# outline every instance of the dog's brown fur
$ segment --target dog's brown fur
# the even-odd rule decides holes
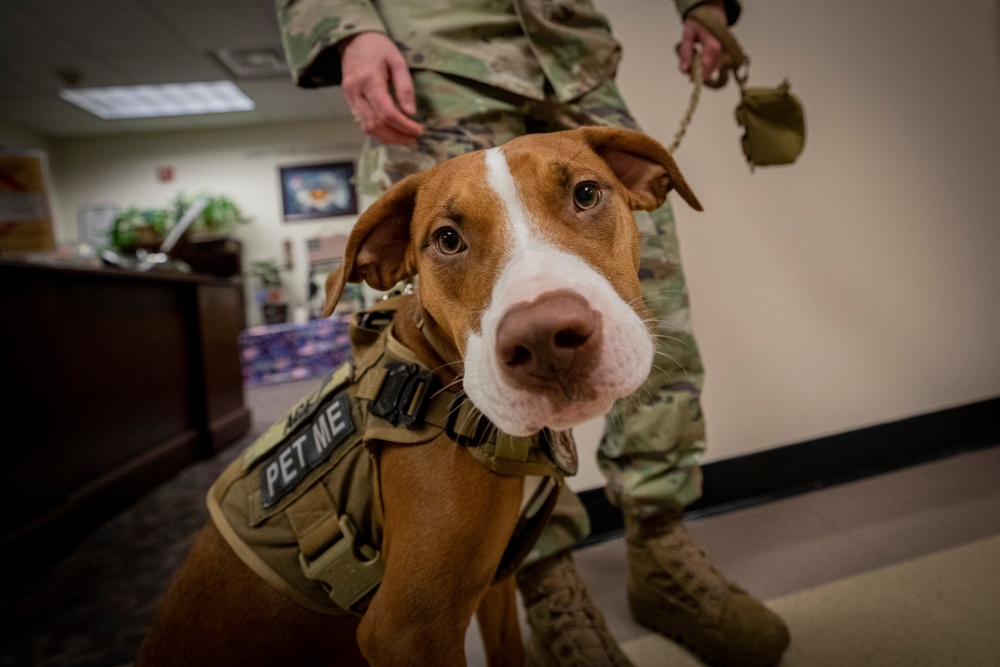
[[[523,478],[495,475],[444,435],[423,446],[382,445],[379,454],[385,520],[383,550],[386,574],[363,619],[346,614],[326,616],[306,609],[266,584],[235,555],[211,522],[201,531],[189,556],[171,584],[138,656],[136,666],[313,665],[464,665],[464,636],[476,610],[490,665],[522,665],[524,657],[518,622],[513,578],[494,585],[493,579],[517,521],[524,485]],[[488,298],[490,269],[478,265],[463,284],[455,284],[454,266],[421,259],[421,248],[441,217],[428,213],[437,193],[482,171],[482,165],[460,158],[403,181],[361,216],[348,243],[344,266],[329,279],[327,311],[332,311],[346,282],[364,281],[386,290],[399,280],[421,272],[421,312],[436,344],[432,346],[414,323],[415,298],[397,313],[392,324],[395,335],[448,383],[456,379],[464,351],[463,334],[483,305],[466,300]],[[669,189],[676,188],[695,208],[700,208],[667,152],[653,141],[637,133],[607,128],[586,128],[555,139],[539,136],[537,146],[574,151],[618,192],[623,202],[613,215],[626,243],[623,257],[613,258],[599,245],[595,259],[626,301],[640,303],[636,273],[639,235],[629,227],[628,209],[651,209],[661,205]],[[480,211],[466,222],[491,234]]]

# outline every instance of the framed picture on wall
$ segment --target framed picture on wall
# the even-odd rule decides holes
[[[353,162],[332,163],[279,167],[282,192],[283,216],[286,222],[357,214],[357,197],[353,182],[355,167]]]

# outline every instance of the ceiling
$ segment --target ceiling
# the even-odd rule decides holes
[[[0,0],[0,122],[56,138],[275,123],[350,115],[340,87],[305,91],[294,86],[287,72],[253,78],[238,78],[214,54],[215,49],[268,50],[280,54],[280,38],[275,16],[274,0]],[[58,97],[67,77],[85,87],[223,80],[233,80],[257,105],[253,111],[146,119],[104,121]]]

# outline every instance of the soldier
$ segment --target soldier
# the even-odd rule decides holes
[[[359,161],[358,188],[363,196],[376,197],[401,178],[463,153],[496,146],[525,133],[564,130],[585,124],[638,128],[613,82],[621,52],[605,18],[586,0],[276,0],[285,53],[296,84],[306,88],[342,84],[354,117],[367,136]],[[657,363],[644,386],[632,398],[621,400],[609,416],[598,460],[608,480],[607,497],[624,511],[627,539],[630,608],[638,622],[681,642],[704,659],[719,665],[768,665],[777,662],[788,643],[788,631],[777,616],[717,572],[690,539],[681,522],[683,509],[701,495],[699,459],[704,449],[704,425],[699,400],[704,371],[689,326],[687,294],[670,204],[652,213],[635,213],[645,239],[640,274],[647,305],[659,320]],[[628,665],[575,571],[569,548],[589,532],[589,521],[578,499],[568,492],[560,498],[560,507],[517,577],[533,634],[528,646],[529,665]],[[689,74],[696,43],[701,46],[705,76],[711,78],[725,62],[720,43],[695,20],[686,19],[680,51],[680,70]],[[710,5],[731,26],[741,10],[737,0],[675,0],[682,17],[695,5]]]

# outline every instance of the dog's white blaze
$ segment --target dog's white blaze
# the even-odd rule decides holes
[[[512,249],[516,250],[529,244],[532,240],[528,222],[528,216],[521,200],[512,174],[506,160],[499,147],[486,150],[485,156],[488,183],[499,197],[505,208],[505,214],[506,230],[512,243]]]
[[[653,346],[648,332],[636,313],[625,303],[606,279],[595,271],[584,259],[554,246],[542,237],[538,221],[534,220],[519,195],[517,184],[500,148],[486,150],[487,182],[504,206],[503,219],[506,254],[492,291],[490,303],[483,313],[479,334],[469,333],[466,350],[464,388],[474,404],[503,431],[513,435],[529,435],[546,426],[558,429],[568,428],[607,411],[616,399],[636,389],[646,377],[652,362]],[[533,300],[544,293],[561,289],[573,290],[587,299],[593,309],[601,313],[604,339],[600,361],[591,378],[591,385],[598,396],[592,401],[575,403],[557,413],[549,400],[509,385],[503,377],[495,351],[497,327],[509,308],[515,304]]]

